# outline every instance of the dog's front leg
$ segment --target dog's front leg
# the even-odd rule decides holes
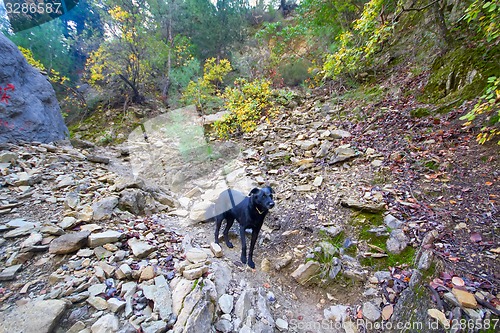
[[[246,244],[245,228],[240,225],[240,235],[242,248],[241,251],[241,261],[244,265],[245,264],[247,263],[246,252],[247,249]]]
[[[248,265],[253,269],[255,268],[255,264],[253,261],[253,255],[254,249],[258,236],[260,229],[261,228],[254,228],[252,231],[251,241],[250,246],[248,258]]]

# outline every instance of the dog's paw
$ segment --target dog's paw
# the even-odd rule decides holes
[[[233,248],[235,246],[230,242],[226,242],[227,247],[229,248]]]
[[[253,269],[255,269],[255,264],[252,260],[248,260],[248,266]]]

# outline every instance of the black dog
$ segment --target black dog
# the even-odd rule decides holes
[[[261,189],[257,188],[252,189],[248,196],[244,196],[241,192],[229,189],[221,193],[215,204],[215,211],[220,213],[215,216],[216,225],[215,234],[215,242],[219,244],[219,233],[223,219],[225,219],[227,223],[223,233],[225,242],[228,247],[232,249],[233,245],[229,240],[229,231],[236,218],[240,225],[240,235],[242,247],[241,258],[242,263],[247,264],[245,229],[252,229],[251,243],[248,258],[248,266],[255,269],[255,264],[253,258],[254,247],[259,233],[269,209],[273,208],[275,204],[273,200],[273,191],[271,187],[265,187]]]

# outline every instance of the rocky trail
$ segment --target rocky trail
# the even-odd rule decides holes
[[[499,251],[497,204],[499,192],[498,157],[471,142],[471,133],[452,125],[455,114],[432,119],[410,119],[404,104],[383,108],[366,106],[370,119],[352,124],[340,115],[352,106],[328,103],[324,97],[305,96],[272,121],[234,141],[207,143],[195,116],[182,121],[165,115],[132,134],[123,146],[100,148],[80,140],[59,144],[4,145],[0,158],[2,182],[0,216],[0,332],[279,332],[375,332],[400,331],[395,325],[419,323],[437,332],[461,320],[479,322],[492,328],[500,310],[498,257]],[[200,222],[219,193],[229,186],[244,192],[267,183],[276,191],[276,206],[267,217],[255,251],[256,271],[239,263],[240,243],[233,229],[234,249],[213,244],[213,222]]]

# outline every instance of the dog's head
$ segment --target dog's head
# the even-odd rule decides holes
[[[272,188],[268,186],[266,187],[261,188],[263,189],[256,188],[252,189],[248,196],[250,196],[253,203],[258,206],[267,210],[273,208],[275,204],[273,200],[273,196],[274,192]]]

